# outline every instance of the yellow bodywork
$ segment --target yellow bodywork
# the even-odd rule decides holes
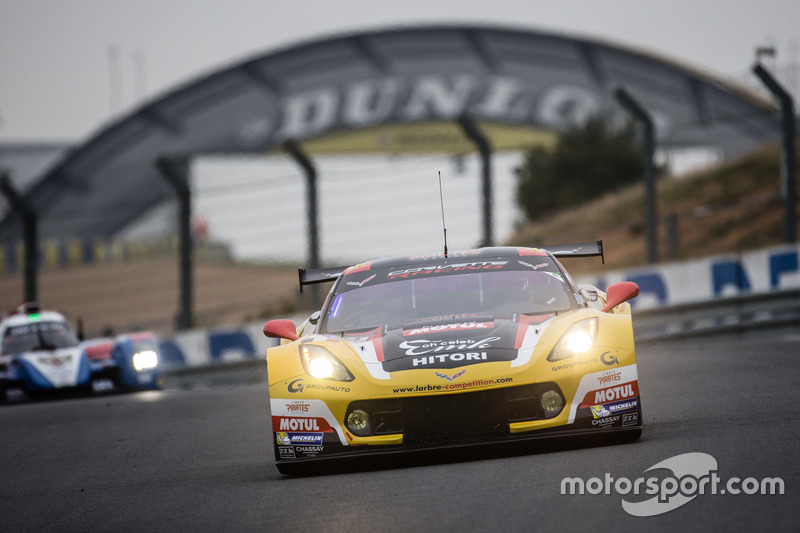
[[[305,323],[297,330],[307,335],[294,342],[285,341],[267,352],[269,391],[274,416],[276,406],[314,399],[323,401],[341,428],[345,428],[345,416],[348,405],[353,401],[362,400],[455,394],[520,385],[549,382],[556,383],[564,395],[566,404],[560,414],[553,418],[510,423],[510,433],[515,434],[567,425],[575,416],[575,412],[584,397],[575,397],[582,386],[580,396],[585,395],[586,383],[598,381],[595,389],[602,388],[602,377],[612,371],[624,374],[625,380],[636,379],[636,362],[629,304],[624,303],[607,313],[589,308],[569,311],[561,314],[544,327],[528,361],[514,366],[511,361],[488,362],[441,370],[427,368],[397,371],[390,374],[389,379],[378,379],[368,371],[366,364],[359,355],[357,346],[337,336],[309,334],[309,326]],[[311,337],[316,344],[322,344],[336,356],[355,377],[349,382],[315,379],[304,371],[299,352],[300,342],[308,342]],[[595,346],[580,357],[576,356],[550,363],[547,358],[556,343],[572,324],[591,317],[600,318]],[[403,434],[359,437],[345,430],[341,440],[348,445],[374,445],[403,444]],[[462,370],[467,371],[457,379],[447,381]]]

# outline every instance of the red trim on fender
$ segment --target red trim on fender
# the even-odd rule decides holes
[[[515,349],[521,348],[523,340],[530,326],[538,325],[556,315],[552,314],[544,314],[542,315],[520,315],[515,343]]]

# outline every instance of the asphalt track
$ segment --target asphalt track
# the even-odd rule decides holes
[[[763,342],[732,339],[661,343],[639,346],[639,375],[646,425],[642,440],[632,444],[562,449],[562,445],[520,450],[480,449],[466,458],[441,455],[416,457],[404,463],[380,464],[366,470],[299,478],[281,477],[273,465],[265,386],[249,384],[12,405],[0,407],[0,531],[509,531],[752,530],[783,531],[800,529],[800,337]],[[654,475],[644,471],[667,458],[690,452],[703,452],[717,459],[720,479],[780,477],[785,483],[785,495],[699,495],[679,508],[654,517],[634,517],[623,511],[620,494],[561,495],[561,482],[564,477],[631,479]]]

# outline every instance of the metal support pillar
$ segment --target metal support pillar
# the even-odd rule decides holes
[[[318,176],[316,168],[309,156],[303,151],[299,144],[291,139],[283,142],[283,147],[286,151],[303,170],[306,182],[306,200],[308,235],[308,269],[320,269],[318,221]],[[312,305],[316,307],[320,305],[319,290],[318,286],[312,286],[309,291]]]
[[[782,114],[782,146],[781,189],[784,202],[784,239],[786,243],[794,243],[796,239],[796,193],[795,160],[796,121],[793,98],[759,62],[753,68],[754,73],[780,101]]]
[[[9,174],[6,170],[0,177],[0,188],[7,198],[13,210],[19,215],[22,220],[25,252],[24,283],[24,301],[31,302],[37,300],[37,277],[38,255],[38,237],[37,233],[38,221],[38,216],[26,200],[21,197],[10,182]]]
[[[193,242],[191,232],[191,193],[189,181],[189,159],[185,156],[170,157],[160,156],[156,161],[155,166],[162,176],[174,189],[179,202],[179,251],[180,257],[179,272],[180,282],[179,311],[176,317],[176,330],[183,330],[192,328],[194,324],[193,313],[193,269],[192,265],[193,251]]]
[[[619,86],[613,93],[617,101],[641,123],[644,129],[645,204],[645,219],[647,246],[647,263],[652,264],[657,263],[659,259],[656,192],[654,158],[655,144],[654,123],[646,109],[642,106],[626,91]]]
[[[317,170],[312,161],[296,142],[290,139],[283,142],[283,147],[303,170],[305,175],[307,188],[306,189],[307,221],[309,234],[308,269],[319,269],[318,207]]]
[[[493,233],[493,211],[491,161],[492,151],[490,142],[486,136],[482,133],[473,119],[468,114],[462,114],[458,119],[458,124],[461,128],[465,136],[474,143],[480,152],[482,163],[482,183],[483,205],[483,233],[481,246],[494,246]]]

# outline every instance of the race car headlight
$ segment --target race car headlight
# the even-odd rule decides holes
[[[138,372],[155,368],[158,364],[158,357],[156,352],[152,350],[144,350],[134,354],[132,358],[132,362],[134,369]]]
[[[301,360],[305,370],[308,374],[317,379],[329,379],[337,381],[352,381],[354,378],[344,365],[328,350],[320,346],[310,345],[303,345],[300,350]]]
[[[547,358],[547,360],[553,362],[557,361],[585,353],[591,349],[595,344],[597,338],[598,324],[598,319],[594,317],[577,322],[568,328],[556,344]]]

